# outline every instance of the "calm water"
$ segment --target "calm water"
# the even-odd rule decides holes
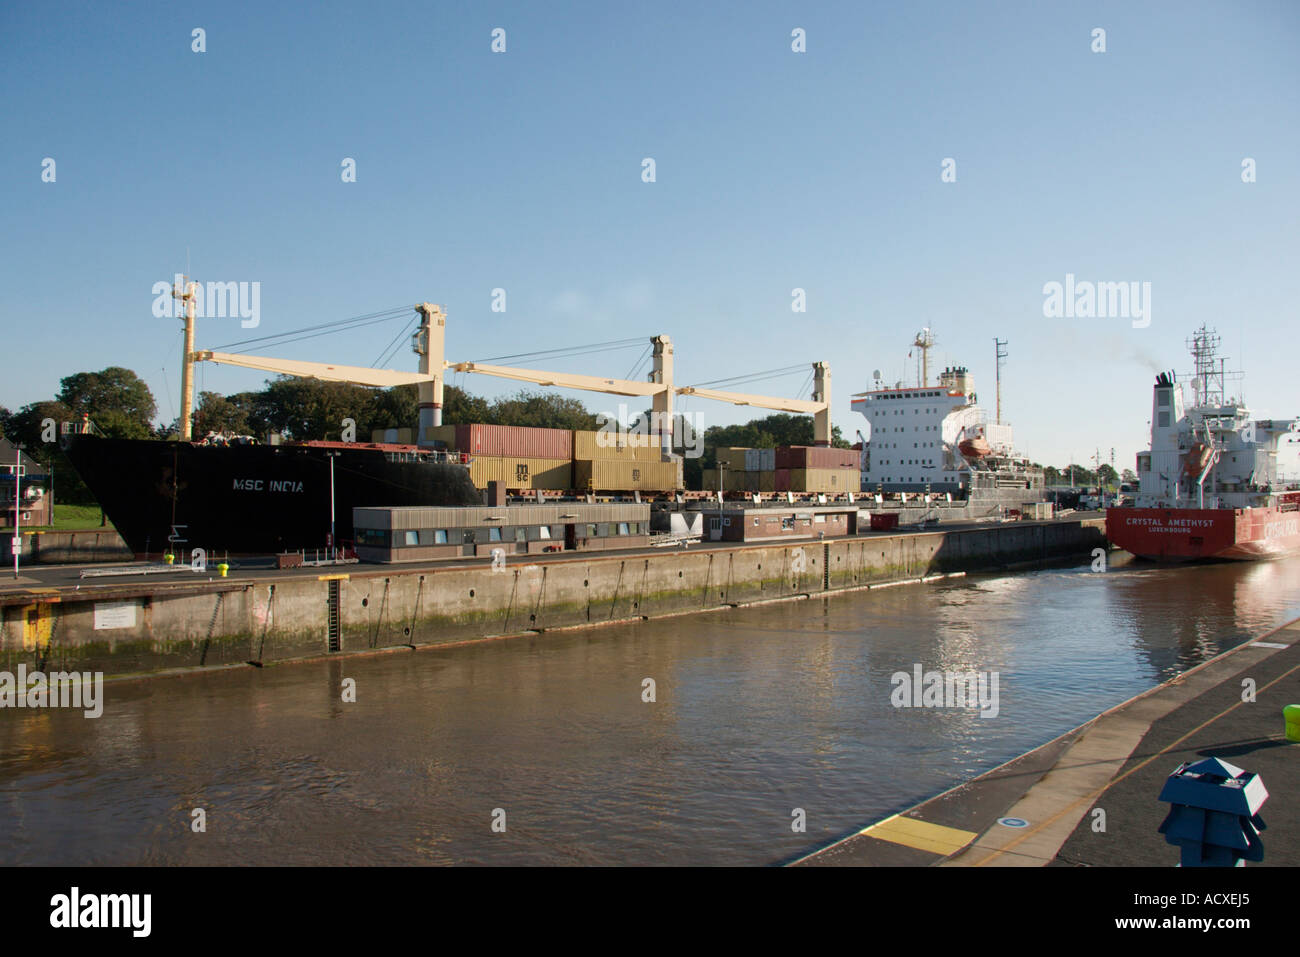
[[[89,721],[76,712],[0,710],[0,862],[8,864],[630,864],[769,863],[789,858],[1000,764],[1227,647],[1300,615],[1300,561],[1184,568],[1133,566],[1095,575],[1085,568],[987,576],[436,651],[107,684],[103,717]],[[1000,714],[991,720],[971,711],[892,708],[890,675],[919,663],[927,669],[1000,672]],[[791,833],[791,809],[807,811],[807,834]],[[194,807],[206,809],[207,833],[189,829]],[[357,703],[340,700],[344,677],[356,679]],[[656,680],[657,702],[642,702],[642,678]],[[490,828],[496,808],[505,809],[506,833]]]

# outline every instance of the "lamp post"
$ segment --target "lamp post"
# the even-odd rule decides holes
[[[23,471],[21,445],[15,441],[15,463],[13,467],[14,479],[14,529],[12,545],[14,564],[14,571],[13,576],[16,581],[19,577],[19,571],[21,544],[21,478]]]
[[[334,460],[341,454],[337,451],[330,451],[326,453],[329,459],[330,471],[330,531],[328,545],[332,559],[335,543],[335,493],[334,470]]]

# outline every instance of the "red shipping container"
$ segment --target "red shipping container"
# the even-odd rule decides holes
[[[572,459],[572,434],[569,430],[477,424],[455,426],[455,441],[457,450],[479,455],[530,458]]]
[[[870,526],[872,530],[885,530],[896,529],[898,525],[899,515],[896,513],[876,513],[871,515]]]
[[[790,469],[778,467],[775,471],[774,486],[774,490],[780,492],[790,491]],[[778,448],[778,456],[780,451]]]
[[[838,449],[830,447],[787,446],[777,448],[775,455],[777,468],[797,469],[858,468],[860,460],[858,452],[851,449]]]

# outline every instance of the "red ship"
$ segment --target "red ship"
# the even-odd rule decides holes
[[[1188,342],[1196,364],[1190,405],[1184,406],[1183,388],[1173,373],[1160,373],[1155,382],[1151,423],[1151,448],[1136,457],[1140,486],[1135,506],[1107,510],[1106,526],[1109,542],[1139,557],[1162,561],[1213,559],[1255,560],[1280,557],[1300,552],[1300,420],[1252,419],[1249,410],[1236,399],[1225,400],[1224,360],[1216,356],[1219,337],[1203,326]]]

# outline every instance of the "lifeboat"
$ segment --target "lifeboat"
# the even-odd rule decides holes
[[[1190,446],[1184,456],[1184,469],[1187,476],[1198,477],[1209,463],[1213,452],[1212,448],[1204,442],[1197,441]]]
[[[986,456],[991,452],[991,448],[981,433],[975,437],[964,440],[958,445],[958,450],[968,460],[978,459]]]

